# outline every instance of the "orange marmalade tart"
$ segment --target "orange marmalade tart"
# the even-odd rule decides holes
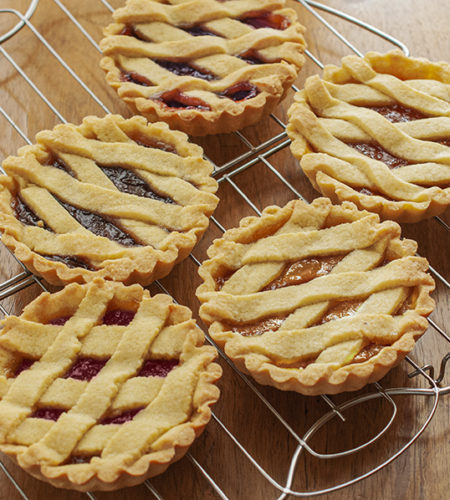
[[[175,264],[186,257],[208,226],[210,216],[218,203],[216,181],[211,177],[212,165],[202,158],[202,148],[188,142],[186,134],[170,130],[165,123],[148,124],[142,116],[127,120],[117,115],[108,115],[103,118],[86,117],[80,126],[65,124],[36,134],[37,145],[21,147],[17,157],[8,157],[2,164],[8,176],[0,176],[0,229],[3,233],[2,242],[34,273],[40,275],[53,284],[84,282],[97,277],[145,285],[168,274]]]
[[[349,56],[342,58],[342,67],[326,66],[321,80],[318,76],[308,77],[303,90],[295,94],[295,101],[289,111],[288,135],[292,140],[291,151],[300,161],[301,167],[315,188],[334,202],[352,201],[359,207],[379,214],[382,218],[405,222],[414,222],[442,213],[450,203],[450,66],[444,62],[436,63],[425,60],[406,57],[399,50],[384,54],[369,52],[364,58]]]
[[[255,123],[271,111],[284,96],[304,63],[304,27],[298,23],[295,10],[285,7],[285,0],[170,0],[162,2],[158,0],[128,0],[125,7],[117,9],[113,15],[115,23],[104,29],[105,36],[100,45],[105,56],[100,63],[106,73],[107,83],[117,90],[119,96],[136,111],[152,121],[163,120],[173,128],[182,130],[192,135],[202,135],[230,132]]]
[[[204,336],[191,317],[191,310],[174,304],[168,295],[151,296],[138,285],[129,286],[97,278],[88,284],[71,284],[56,294],[44,293],[27,306],[20,317],[11,316],[3,321],[0,336],[0,451],[11,457],[28,473],[55,486],[83,491],[92,490],[111,490],[140,483],[147,478],[164,472],[169,465],[183,456],[195,438],[199,436],[211,417],[210,406],[219,398],[219,389],[214,385],[221,375],[221,367],[213,362],[218,352],[211,346],[204,346]]]
[[[274,206],[266,208],[261,217],[243,218],[240,227],[226,231],[221,239],[215,240],[208,252],[210,259],[204,262],[199,271],[204,282],[196,291],[201,304],[200,317],[208,324],[211,336],[241,370],[250,374],[260,383],[309,395],[356,390],[381,378],[413,349],[416,340],[427,328],[426,316],[433,310],[434,303],[430,296],[435,282],[427,272],[428,264],[426,259],[414,256],[417,245],[414,241],[400,238],[400,226],[391,221],[380,223],[378,215],[359,210],[350,201],[334,207],[327,198],[318,198],[309,205],[299,200],[292,201],[282,208]]]

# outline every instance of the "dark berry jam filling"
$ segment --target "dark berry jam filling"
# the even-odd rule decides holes
[[[391,169],[393,169],[404,166],[409,164],[408,160],[396,157],[392,155],[385,150],[378,144],[362,143],[350,143],[347,144],[355,149],[359,152],[373,159],[380,161],[384,163]]]
[[[154,59],[155,64],[156,63],[165,69],[179,76],[189,76],[205,80],[210,81],[217,79],[217,76],[212,73],[205,70],[200,69],[183,62],[176,62],[165,60],[160,60]]]
[[[159,95],[156,100],[160,101],[165,105],[170,108],[185,109],[197,109],[205,111],[209,111],[211,109],[209,105],[200,99],[195,97],[186,95],[177,89],[167,91]]]
[[[146,197],[155,200],[173,204],[175,203],[171,198],[159,194],[152,190],[145,180],[131,170],[120,167],[107,167],[98,165],[99,167],[121,192],[143,197]]]
[[[54,261],[60,262],[64,264],[70,268],[81,268],[92,271],[96,271],[96,268],[80,257],[70,256],[48,255],[43,255],[41,256],[49,260]]]
[[[55,197],[58,202],[65,208],[70,215],[74,218],[84,227],[96,235],[108,238],[109,239],[125,246],[135,246],[140,245],[135,240],[116,225],[101,216],[71,205]]]
[[[110,310],[106,312],[102,320],[102,324],[109,325],[116,325],[125,326],[129,325],[135,316],[135,312],[127,310],[116,309],[114,310]]]
[[[107,360],[98,360],[91,358],[79,358],[72,366],[65,376],[64,378],[71,378],[83,381],[89,381],[95,377],[106,364]]]
[[[131,410],[122,413],[114,417],[108,417],[104,418],[101,422],[101,424],[105,425],[112,424],[122,424],[132,420],[143,408],[141,408],[143,407]]]
[[[177,360],[153,359],[147,359],[144,363],[142,367],[137,376],[144,377],[154,376],[155,377],[166,377],[170,371],[171,371],[178,365],[179,361]]]
[[[74,172],[73,171],[62,159],[56,157],[52,157],[44,164],[47,166],[53,166],[53,167],[61,170],[67,173],[73,177],[76,177]]]
[[[193,26],[188,28],[184,28],[184,31],[192,35],[193,36],[221,36],[214,32],[213,32],[206,28],[201,26],[202,25],[195,25]]]
[[[380,106],[368,107],[377,112],[383,116],[388,120],[393,123],[414,121],[420,119],[428,118],[428,116],[414,109],[405,107],[401,105],[397,104],[386,106]]]
[[[54,325],[61,326],[65,324],[70,318],[72,316],[64,316],[66,317],[62,317],[56,318],[50,321],[49,324]]]
[[[236,102],[249,99],[255,97],[260,93],[256,86],[248,82],[240,82],[230,87],[221,93],[220,95],[227,98],[231,99]]]
[[[20,196],[17,196],[11,200],[11,206],[14,212],[16,218],[25,225],[29,225],[42,227],[47,230],[51,230],[31,209],[21,198]]]
[[[31,416],[31,418],[39,418],[48,420],[57,421],[59,418],[66,410],[62,409],[48,407],[46,408],[41,408],[36,410]]]
[[[15,375],[16,377],[22,372],[28,369],[34,364],[35,360],[27,358],[23,358],[20,364],[16,369],[14,373],[14,377]]]
[[[153,83],[148,79],[146,77],[135,72],[130,72],[122,71],[121,73],[120,80],[123,82],[129,82],[137,84],[146,87],[153,86]]]
[[[263,12],[254,11],[246,14],[245,17],[241,18],[240,21],[257,29],[262,28],[270,28],[278,30],[284,30],[289,27],[290,23],[288,19],[281,15],[269,12]]]

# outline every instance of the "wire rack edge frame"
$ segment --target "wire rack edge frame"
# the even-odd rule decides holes
[[[439,376],[434,380],[434,366],[428,365],[421,367],[407,356],[406,361],[415,369],[409,376],[422,375],[429,384],[430,388],[391,388],[385,389],[378,383],[373,384],[377,392],[355,397],[336,406],[327,395],[322,396],[325,402],[330,406],[331,410],[314,423],[302,438],[296,433],[249,379],[236,369],[223,352],[219,350],[220,355],[260,399],[299,444],[292,456],[285,485],[278,484],[257,462],[213,412],[212,416],[214,420],[266,480],[281,492],[279,500],[283,499],[288,495],[300,497],[320,495],[341,489],[364,479],[375,473],[393,461],[416,441],[428,425],[434,415],[441,395],[450,393],[450,386],[440,387],[450,356],[449,352],[441,361]],[[317,458],[328,459],[349,455],[360,451],[375,442],[389,429],[397,414],[397,407],[391,396],[395,395],[412,395],[431,396],[433,399],[429,413],[423,424],[412,438],[389,458],[369,471],[346,482],[320,490],[304,492],[290,490],[298,460],[304,449]],[[383,429],[370,440],[355,448],[338,453],[326,454],[318,453],[309,446],[307,442],[321,427],[337,416],[345,422],[344,411],[363,402],[383,397],[392,407],[392,415]],[[231,160],[219,167],[213,163],[215,168],[213,176],[219,177],[218,182],[227,181],[257,214],[261,213],[242,190],[232,181],[231,177],[261,161],[273,173],[297,196],[303,199],[302,195],[271,165],[267,158],[289,144],[285,130],[254,147],[239,131],[235,133],[248,148],[247,152]],[[0,37],[0,52],[63,123],[67,122],[64,118],[8,53],[1,44],[27,26],[40,41],[79,84],[104,111],[109,113],[109,109],[103,103],[61,57],[33,25],[30,20],[38,5],[39,0],[32,0],[24,15],[14,9],[0,9],[0,13],[9,13],[19,17],[19,22],[5,34]],[[312,0],[296,0],[357,55],[362,56],[361,52],[315,10],[321,10],[338,17],[369,31],[398,47],[408,56],[410,51],[402,42],[374,27],[342,12]],[[36,283],[44,290],[47,290],[41,279],[29,273],[20,261],[17,261],[24,271],[0,284],[0,301]],[[187,456],[211,486],[222,499],[228,498],[216,482],[189,452]],[[56,4],[99,52],[99,46],[66,7],[58,0],[52,0]],[[30,140],[0,105],[0,113],[27,143],[31,144]],[[29,499],[20,486],[14,479],[1,461],[0,467],[22,498]],[[446,340],[450,343],[450,337],[434,321],[429,320],[431,327]],[[148,479],[144,484],[157,499],[163,498]],[[324,66],[316,57],[307,50],[306,54],[320,69]],[[449,284],[435,269],[430,270],[449,289]],[[106,0],[99,0],[110,12],[114,10]],[[226,229],[216,220],[210,218],[222,232]],[[273,115],[270,116],[284,129],[286,125]],[[0,303],[0,312],[7,317],[8,313]],[[156,282],[162,291],[170,295],[160,282]],[[448,226],[441,219],[435,218],[448,230]],[[97,498],[89,491],[86,495],[93,500]],[[200,262],[191,254],[191,258],[198,266]],[[231,174],[224,173],[240,164]],[[206,334],[208,340],[215,345],[211,338]]]

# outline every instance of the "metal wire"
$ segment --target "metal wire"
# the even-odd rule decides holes
[[[254,383],[241,373],[223,352],[219,350],[219,354],[254,393],[285,428],[298,444],[290,463],[285,485],[281,485],[272,478],[220,420],[214,413],[213,419],[264,478],[282,493],[280,499],[285,498],[288,494],[299,497],[318,495],[344,488],[373,474],[390,463],[402,453],[421,435],[435,413],[440,395],[450,394],[450,386],[440,387],[450,356],[450,352],[442,359],[438,378],[434,380],[434,369],[431,365],[419,366],[407,356],[406,360],[415,370],[408,376],[413,377],[420,375],[429,383],[430,388],[393,388],[384,389],[378,384],[374,385],[376,390],[368,394],[357,396],[337,406],[329,396],[322,396],[323,401],[330,407],[330,411],[323,415],[301,438],[261,393]],[[322,490],[303,492],[291,490],[299,457],[304,449],[319,459],[333,459],[359,452],[375,442],[389,429],[397,413],[397,407],[392,397],[399,395],[434,397],[432,407],[424,423],[416,434],[401,448],[387,460],[366,473],[349,481]],[[392,414],[384,428],[375,436],[364,444],[342,452],[330,454],[319,453],[309,446],[308,441],[317,431],[336,416],[345,422],[345,410],[377,398],[384,398],[393,408]],[[268,160],[271,155],[287,147],[290,143],[284,131],[255,146],[240,131],[234,134],[248,150],[224,164],[216,167],[214,173],[219,183],[227,182],[252,210],[260,216],[260,211],[233,179],[237,175],[260,162],[285,185],[296,197],[304,199],[301,195]],[[19,21],[12,30],[0,37],[0,52],[32,88],[57,117],[64,123],[65,119],[16,62],[1,45],[6,40],[26,25],[39,40],[78,83],[105,112],[110,111],[98,97],[68,65],[29,20],[36,8],[39,0],[33,0],[24,15],[13,9],[0,9],[0,13],[9,13],[18,17]],[[352,44],[314,9],[318,9],[342,18],[389,41],[402,49],[405,54],[409,53],[406,46],[391,36],[353,17],[331,8],[310,0],[297,0],[338,38],[357,54],[362,55]],[[44,290],[48,290],[42,280],[30,274],[19,261],[23,269],[22,272],[0,284],[0,301],[34,284],[38,284]],[[58,7],[95,48],[100,51],[98,44],[69,10],[60,0],[53,0]],[[189,452],[188,457],[222,500],[228,498],[210,474]],[[7,112],[0,106],[0,112],[26,143],[31,144],[30,140]],[[28,498],[21,488],[1,462],[0,467],[24,500]],[[446,340],[450,343],[450,338],[441,327],[429,318],[430,325]],[[143,485],[159,500],[164,499],[150,482],[146,481]],[[323,68],[323,63],[313,54],[307,51],[307,55],[318,67]],[[448,288],[448,283],[437,271],[431,268],[431,272]],[[223,232],[226,228],[215,218],[211,216],[211,221]],[[286,125],[272,114],[272,119],[285,130]],[[105,0],[99,0],[112,13],[113,7]],[[435,218],[448,232],[449,227],[441,218]],[[0,311],[4,316],[9,315],[1,303]],[[155,282],[164,292],[170,294],[160,282]],[[200,265],[199,260],[191,254],[191,258],[196,265]],[[96,498],[92,493],[85,494],[92,500]],[[207,333],[206,338],[215,345]]]

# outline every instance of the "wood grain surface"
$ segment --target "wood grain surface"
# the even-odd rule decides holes
[[[364,481],[325,496],[330,499],[444,499],[450,485],[449,434],[450,396],[442,396],[432,422],[416,443],[390,465]],[[215,414],[275,481],[284,484],[297,443],[250,388],[222,359],[224,375],[220,383],[222,397],[214,409]],[[447,0],[324,0],[325,4],[345,11],[399,38],[410,48],[412,55],[437,60],[447,59],[450,47],[448,32],[449,17]],[[277,171],[308,200],[318,197],[287,148],[267,156],[267,163],[256,157],[251,168],[239,170],[240,162],[220,183],[220,203],[214,217],[226,228],[235,227],[243,216],[255,214],[254,210],[240,195],[236,187],[244,192],[259,211],[269,204],[282,205],[296,196],[276,176]],[[400,449],[423,424],[433,404],[430,397],[399,396],[395,398],[399,412],[393,425],[382,439],[362,452],[342,459],[324,460],[302,453],[295,472],[294,489],[305,492],[329,487],[347,481],[372,469]],[[103,115],[104,111],[63,68],[27,27],[2,45],[66,120],[77,123],[87,114]],[[191,449],[191,454],[232,500],[255,500],[277,498],[281,493],[250,463],[214,419]],[[53,0],[41,0],[32,19],[33,24],[106,106],[114,112],[130,116],[129,110],[105,84],[104,75],[97,65],[101,55],[85,38]],[[0,56],[0,104],[31,140],[39,130],[52,127],[60,121],[7,60],[3,52]],[[353,447],[370,439],[384,426],[391,414],[390,403],[380,398],[346,413],[346,424],[335,418],[312,437],[310,444],[317,451],[329,453]],[[163,499],[215,499],[220,498],[187,456],[151,482]],[[300,436],[331,408],[321,399],[254,385]],[[449,252],[450,234],[436,218],[416,224],[403,226],[404,235],[418,241],[420,254],[428,258],[432,266],[448,279],[450,274]],[[350,51],[302,7],[292,1],[306,27],[309,50],[325,63],[335,63]],[[200,281],[195,262],[187,258],[161,283],[180,303],[190,306],[197,317],[198,303],[194,292]],[[111,15],[100,0],[61,0],[96,42],[102,38],[102,28],[111,21]],[[84,494],[56,489],[30,477],[8,459],[2,459],[7,469],[30,499],[75,500],[87,498]],[[196,140],[218,166],[249,151],[249,147],[235,134]],[[410,356],[420,365],[431,363],[437,372],[442,358],[450,349],[448,343],[430,327]],[[390,44],[356,26],[327,15],[325,16],[362,51],[391,49]],[[10,296],[0,289],[0,304],[9,314],[19,314],[24,306],[41,292],[39,286],[35,284]],[[241,132],[253,147],[283,132],[283,126],[268,117],[257,125]],[[408,378],[411,367],[405,361],[380,381],[383,387],[426,387],[423,377]],[[25,142],[0,114],[0,157],[13,154]],[[438,305],[431,317],[442,328],[449,322],[448,291],[439,281],[434,296]],[[107,500],[154,498],[148,487],[141,486],[112,493],[96,493],[95,498]],[[0,252],[0,284],[24,271],[2,246]],[[222,234],[217,226],[212,224],[193,254],[202,261],[211,242]],[[0,500],[14,500],[22,498],[5,474],[0,470]],[[25,0],[0,0],[0,8],[14,8],[24,13],[29,2]],[[0,13],[0,32],[4,32],[18,20],[13,14]],[[305,78],[319,70],[309,59],[297,82],[300,87]],[[292,97],[291,93],[274,114],[283,122]],[[344,394],[332,398],[335,403],[349,401],[355,394]],[[118,8],[125,0],[114,0],[111,5]],[[157,293],[162,291],[154,284],[150,291]],[[449,211],[442,218],[449,224]],[[285,138],[281,136],[276,143],[282,144]],[[371,386],[361,393],[375,390]],[[450,383],[448,375],[442,384]]]

